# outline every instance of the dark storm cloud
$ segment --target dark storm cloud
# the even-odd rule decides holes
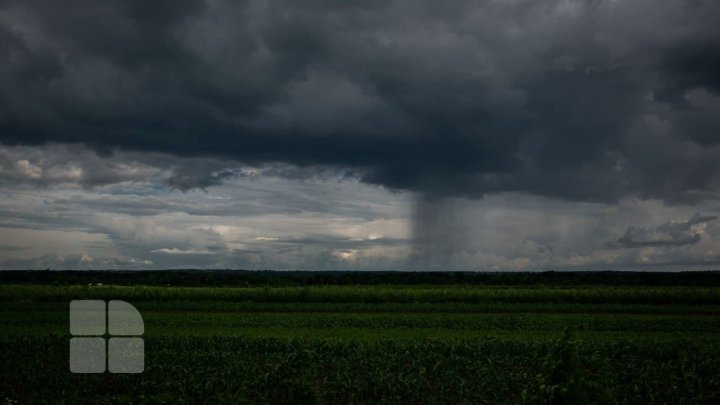
[[[669,50],[665,56],[665,76],[667,80],[662,91],[658,95],[670,98],[681,98],[685,89],[699,87],[706,87],[716,94],[720,92],[720,39],[710,37],[680,43]]]
[[[628,228],[623,236],[616,241],[617,246],[628,248],[662,246],[680,246],[696,244],[701,240],[701,233],[694,229],[694,226],[715,220],[718,216],[702,216],[697,214],[685,222],[671,222],[663,224],[654,229],[632,226]]]
[[[641,1],[453,2],[452,6],[428,1],[298,2],[280,1],[212,2],[190,1],[146,2],[105,0],[87,4],[44,1],[3,1],[0,5],[0,137],[5,144],[84,143],[106,154],[118,149],[163,152],[183,156],[215,157],[248,163],[281,162],[299,166],[339,167],[355,172],[365,182],[435,196],[479,196],[492,191],[519,191],[573,200],[610,201],[629,195],[673,201],[693,201],[717,197],[720,190],[719,111],[720,107],[717,26],[720,21],[720,4],[715,1]],[[176,168],[167,184],[181,190],[210,187],[236,175],[229,167],[206,169]]]
[[[223,181],[230,178],[237,177],[237,171],[227,168],[216,171],[212,171],[208,173],[199,173],[193,168],[187,166],[183,166],[178,170],[174,170],[170,178],[168,178],[167,183],[172,189],[178,189],[182,191],[188,191],[192,189],[197,188],[207,191],[208,187],[222,184]]]

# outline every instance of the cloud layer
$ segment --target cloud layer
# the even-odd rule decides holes
[[[720,213],[720,3],[713,0],[547,0],[461,0],[446,4],[430,0],[288,1],[177,0],[173,1],[101,0],[85,3],[38,0],[0,0],[0,267],[138,268],[197,267],[340,269],[419,269],[678,268],[719,264]]]
[[[649,229],[642,227],[637,227],[633,226],[629,227],[623,236],[617,240],[617,244],[622,247],[678,246],[691,245],[700,242],[705,223],[716,220],[718,216],[702,216],[697,214],[687,221],[666,223],[659,226],[655,229]]]
[[[477,197],[495,191],[517,191],[582,201],[615,201],[627,195],[678,202],[717,198],[720,182],[720,58],[717,24],[720,19],[720,4],[711,0],[635,1],[466,1],[444,6],[430,1],[291,2],[287,1],[198,1],[146,2],[100,0],[91,5],[45,1],[4,1],[0,6],[0,92],[2,141],[11,144],[39,144],[47,141],[85,143],[104,153],[117,149],[150,151],[185,156],[211,156],[254,164],[280,162],[302,166],[332,166],[352,169],[364,182],[434,195]],[[213,185],[233,175],[221,168],[206,177],[181,172],[171,184],[182,190]]]

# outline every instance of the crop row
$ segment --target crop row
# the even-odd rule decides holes
[[[0,338],[6,353],[0,378],[0,391],[8,402],[58,402],[83,400],[94,403],[141,401],[184,403],[215,402],[329,403],[535,403],[541,400],[550,403],[718,403],[720,397],[720,349],[716,346],[677,344],[646,346],[627,343],[577,343],[564,336],[553,343],[529,343],[497,341],[405,342],[386,341],[367,343],[293,339],[255,339],[207,337],[151,337],[146,339],[146,371],[138,375],[72,375],[67,372],[67,340],[59,337]]]
[[[720,305],[720,288],[658,287],[585,287],[581,288],[537,287],[518,287],[498,288],[459,286],[426,287],[388,286],[350,286],[266,287],[195,287],[115,286],[52,286],[30,285],[0,285],[0,301],[67,301],[80,298],[111,299],[124,299],[138,301],[217,301],[291,303],[297,302],[340,303],[509,303],[519,304],[526,303],[632,304],[659,305]]]
[[[346,328],[369,329],[402,329],[425,328],[448,330],[459,330],[551,331],[567,328],[580,331],[670,332],[684,333],[693,332],[707,332],[720,333],[720,317],[708,316],[646,315],[572,314],[448,314],[389,313],[385,314],[367,313],[249,313],[222,312],[214,313],[192,312],[143,312],[147,333],[163,330],[176,331],[180,333],[196,331],[201,333],[205,330],[222,331],[226,334],[250,328]],[[1,312],[5,329],[22,326],[29,328],[39,325],[38,332],[66,330],[68,322],[68,311],[38,312]]]
[[[497,314],[510,313],[578,314],[624,314],[706,315],[720,316],[720,305],[673,305],[629,304],[547,303],[513,303],[509,302],[481,303],[444,302],[436,303],[347,303],[325,302],[262,302],[240,301],[132,301],[133,305],[144,311],[167,312],[180,311],[214,313],[220,312],[303,313],[421,313],[426,314],[493,313]],[[43,301],[5,302],[2,308],[8,311],[20,312],[67,311],[68,301],[55,302]]]

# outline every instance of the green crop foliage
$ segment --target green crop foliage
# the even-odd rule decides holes
[[[63,301],[81,298],[112,299],[125,299],[135,301],[221,301],[275,303],[418,303],[517,303],[618,304],[681,305],[720,305],[720,287],[699,288],[693,287],[612,287],[605,286],[571,287],[494,287],[460,286],[323,286],[297,287],[168,287],[146,286],[53,286],[31,285],[1,285],[0,290],[0,301]]]
[[[305,403],[556,404],[720,403],[720,297],[718,288],[666,287],[572,287],[390,286],[232,287],[82,286],[0,285],[0,342],[4,352],[0,368],[0,401],[11,403]],[[68,369],[68,301],[79,298],[124,299],[136,305],[145,320],[146,370],[138,375],[109,374],[89,375],[71,374]]]

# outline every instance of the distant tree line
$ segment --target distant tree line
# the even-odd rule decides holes
[[[695,286],[720,286],[720,271],[666,272],[639,272],[597,271],[575,272],[561,271],[500,273],[496,272],[428,272],[384,271],[327,271],[213,270],[102,270],[81,271],[60,270],[0,270],[0,284],[39,284],[62,285],[93,284],[195,286],[287,286],[310,285],[377,285],[381,284],[428,285],[458,284],[477,285],[614,285]]]

